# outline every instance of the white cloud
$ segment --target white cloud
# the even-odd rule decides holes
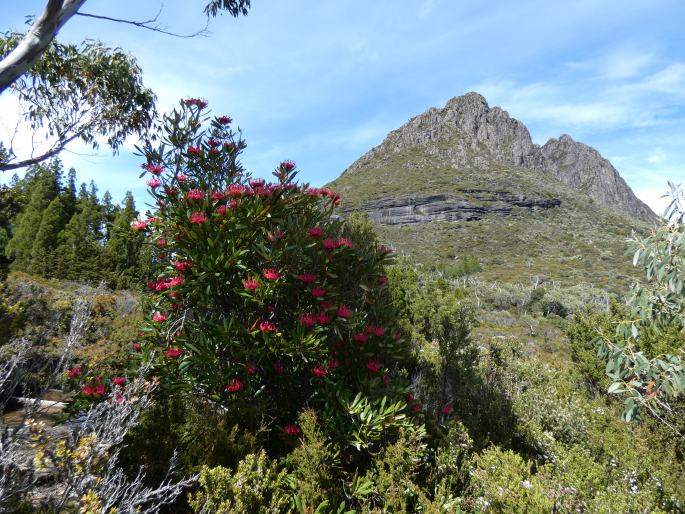
[[[663,197],[667,190],[666,183],[663,187],[642,187],[634,189],[635,194],[653,210],[658,215],[663,215],[670,202],[670,197]]]
[[[654,165],[663,163],[666,157],[666,155],[662,148],[656,148],[646,159],[647,163]]]

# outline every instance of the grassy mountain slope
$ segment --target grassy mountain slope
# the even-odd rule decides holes
[[[623,289],[634,275],[625,241],[632,229],[646,230],[649,225],[626,214],[621,214],[597,203],[588,196],[561,182],[552,173],[489,161],[490,165],[471,168],[450,164],[449,149],[463,145],[456,135],[452,140],[428,143],[400,149],[380,145],[328,186],[343,195],[343,209],[369,210],[378,199],[415,197],[442,193],[457,201],[465,201],[475,206],[493,206],[492,201],[481,194],[461,191],[477,189],[544,199],[560,199],[560,207],[534,211],[515,206],[509,215],[488,214],[480,220],[453,222],[433,221],[425,223],[399,225],[377,224],[376,228],[383,239],[400,253],[409,254],[420,262],[448,264],[466,256],[475,257],[483,266],[482,277],[489,280],[519,281],[542,275],[566,285],[584,282],[611,289]],[[489,160],[488,149],[481,145],[471,150],[471,159]]]

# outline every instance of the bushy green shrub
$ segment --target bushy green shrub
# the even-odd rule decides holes
[[[203,513],[209,512],[216,513],[229,512],[239,514],[272,514],[290,511],[290,501],[285,482],[286,471],[279,471],[277,463],[269,460],[263,449],[257,454],[249,454],[238,465],[235,471],[220,466],[212,468],[204,467],[200,473],[199,480],[201,490],[190,497],[189,503],[194,512]]]
[[[553,512],[554,502],[546,495],[544,489],[539,480],[532,471],[532,463],[526,461],[516,453],[502,450],[498,447],[492,447],[476,457],[473,482],[475,502],[474,507],[476,512],[541,513]]]
[[[392,437],[400,427],[414,426],[404,400],[408,386],[401,373],[402,361],[409,356],[408,339],[398,328],[384,267],[390,260],[389,250],[379,245],[370,230],[334,219],[332,214],[340,196],[328,190],[295,183],[295,165],[287,160],[274,171],[274,184],[246,175],[237,158],[246,145],[232,129],[230,117],[205,118],[206,102],[190,98],[166,118],[160,146],[145,146],[147,181],[158,208],[148,220],[135,222],[133,228],[147,232],[163,269],[160,277],[148,285],[153,290],[153,307],[143,331],[142,357],[167,392],[182,390],[228,408],[243,427],[256,431],[264,422],[280,428],[272,433],[286,449],[301,431],[295,420],[304,406],[318,410],[324,431],[342,445],[365,451]]]

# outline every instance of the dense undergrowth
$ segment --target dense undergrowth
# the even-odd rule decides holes
[[[621,404],[605,395],[606,377],[591,345],[596,323],[608,323],[611,314],[598,307],[594,313],[572,315],[566,318],[548,314],[529,303],[497,307],[484,302],[476,309],[475,289],[403,262],[390,271],[391,290],[406,305],[402,321],[413,333],[412,393],[425,411],[429,437],[421,439],[404,436],[349,474],[321,430],[316,413],[304,410],[298,421],[303,433],[286,448],[268,447],[270,428],[247,432],[232,415],[188,395],[156,400],[143,415],[141,424],[128,435],[120,460],[131,472],[143,463],[151,485],[163,477],[175,449],[180,453],[180,476],[200,472],[198,489],[175,505],[174,511],[207,503],[219,512],[228,505],[237,512],[270,512],[278,504],[284,511],[328,502],[321,512],[336,511],[339,505],[360,511],[425,512],[548,512],[556,508],[558,512],[678,512],[683,502],[683,443],[650,418],[631,424],[620,421]],[[99,339],[88,344],[78,360],[91,366],[94,373],[119,373],[127,363],[127,351],[114,339]],[[68,299],[70,284],[52,282],[53,298],[36,300],[44,313],[59,312],[58,293]],[[23,332],[59,338],[64,333],[52,332],[29,316],[23,324]],[[22,283],[38,287],[43,281],[14,273],[5,284],[6,289]],[[122,322],[121,331],[132,339],[136,337],[137,321],[135,315]],[[91,358],[95,350],[112,355],[108,362]],[[35,307],[30,301],[22,307],[28,312]],[[107,317],[97,319],[97,325],[106,326]],[[68,328],[68,309],[62,327]],[[255,496],[255,488],[265,492]]]

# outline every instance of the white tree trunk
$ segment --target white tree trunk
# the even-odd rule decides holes
[[[49,0],[42,14],[36,20],[17,46],[0,61],[0,94],[22,75],[28,71],[44,52],[59,30],[78,10],[87,0]]]

